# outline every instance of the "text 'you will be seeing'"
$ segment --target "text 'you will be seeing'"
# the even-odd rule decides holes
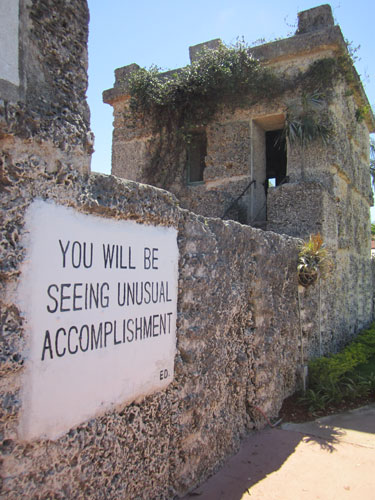
[[[173,379],[176,344],[178,261],[177,230],[172,227],[141,224],[128,220],[119,220],[82,213],[75,209],[35,199],[26,212],[23,244],[26,252],[18,294],[18,304],[24,316],[27,339],[26,362],[23,395],[23,416],[19,431],[26,439],[43,436],[53,437],[93,415],[117,404],[122,404],[166,388]]]
[[[97,309],[106,309],[112,306],[124,307],[166,303],[172,302],[168,280],[152,280],[152,273],[150,279],[143,281],[133,280],[112,282],[104,281],[53,283],[48,285],[46,310],[51,314]],[[71,325],[57,329],[54,334],[46,330],[42,349],[41,360],[48,358],[53,359],[54,354],[58,357],[105,347],[111,342],[115,345],[171,333],[171,320],[172,312],[169,312],[125,318],[120,322],[116,320],[100,322],[96,324]],[[95,260],[99,260],[101,267],[106,270],[116,270],[119,277],[122,270],[133,271],[135,277],[138,267],[150,272],[159,270],[159,248],[145,246],[140,256],[136,257],[132,246],[106,243],[96,246],[93,242],[64,240],[58,239],[62,269],[91,269],[94,265]]]

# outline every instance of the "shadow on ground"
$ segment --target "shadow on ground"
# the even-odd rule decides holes
[[[318,419],[319,424],[338,427],[344,429],[361,432],[362,433],[375,434],[375,422],[374,413],[375,405],[371,404],[361,408],[351,410],[347,412],[332,416],[325,417]]]
[[[272,473],[280,469],[284,463],[294,452],[300,441],[319,443],[320,447],[328,452],[332,453],[340,435],[340,430],[325,428],[325,437],[307,436],[295,431],[281,430],[277,428],[256,432],[243,441],[240,451],[225,464],[219,474],[211,477],[208,481],[185,496],[184,500],[195,498],[202,500],[240,500],[244,494],[254,485]]]
[[[375,432],[375,403],[361,408],[299,424],[287,423],[278,428],[269,428],[252,434],[244,440],[238,453],[228,461],[220,471],[184,497],[184,500],[195,498],[202,500],[238,500],[252,497],[250,490],[255,485],[255,495],[264,489],[264,478],[270,486],[267,491],[270,496],[261,496],[261,498],[279,499],[279,492],[286,489],[288,496],[293,492],[297,495],[303,494],[305,498],[332,498],[337,490],[345,490],[351,498],[367,498],[368,492],[373,491],[372,479],[361,483],[360,478],[373,476],[371,472],[374,466]],[[276,479],[270,480],[277,470]],[[316,496],[318,491],[322,493],[323,497]],[[302,474],[304,481],[299,481]]]

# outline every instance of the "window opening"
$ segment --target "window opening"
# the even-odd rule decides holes
[[[266,193],[269,187],[279,186],[281,184],[287,182],[287,160],[286,141],[282,130],[267,131],[266,134]]]
[[[196,183],[203,182],[203,175],[205,167],[205,158],[207,154],[207,139],[205,131],[200,131],[192,133],[190,142],[187,153],[187,163],[188,183]]]

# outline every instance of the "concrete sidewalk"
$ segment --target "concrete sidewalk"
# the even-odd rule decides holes
[[[238,454],[231,458],[223,468],[206,482],[186,496],[185,500],[196,498],[200,500],[317,500],[375,500],[375,403],[365,407],[340,414],[319,419],[313,422],[298,424],[284,424],[279,428],[263,430],[250,435],[243,443]]]

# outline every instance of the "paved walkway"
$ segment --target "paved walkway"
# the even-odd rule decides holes
[[[186,500],[253,500],[375,500],[375,403],[362,408],[344,413],[319,419],[313,422],[301,424],[286,424],[274,429],[269,428],[251,435],[244,441],[238,454],[231,458],[222,469],[205,483],[186,496]]]

